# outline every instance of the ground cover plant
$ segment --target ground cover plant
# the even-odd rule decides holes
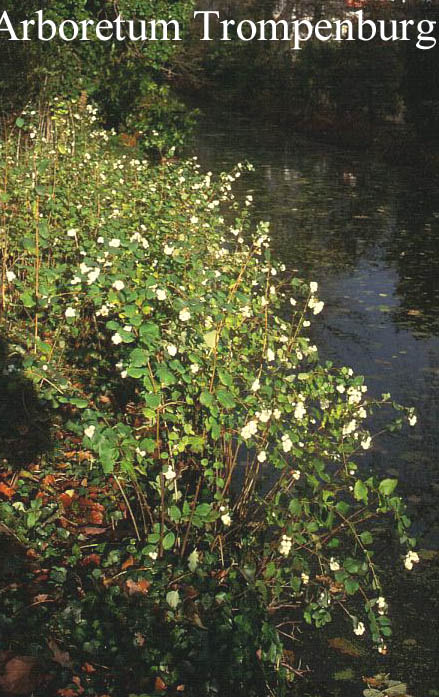
[[[284,267],[271,257],[268,224],[251,224],[251,195],[242,207],[234,201],[233,182],[250,168],[243,164],[216,179],[200,170],[196,160],[164,162],[154,167],[112,133],[101,129],[92,104],[55,101],[42,120],[30,108],[18,118],[16,128],[1,145],[1,290],[3,459],[0,477],[0,530],[10,564],[3,570],[0,616],[3,662],[18,654],[39,662],[40,689],[61,695],[192,694],[285,694],[301,669],[292,647],[298,621],[323,627],[336,611],[344,614],[354,634],[384,652],[391,630],[374,555],[373,527],[390,517],[407,570],[418,561],[395,479],[378,480],[361,466],[361,457],[374,443],[367,420],[378,407],[396,410],[390,429],[417,422],[413,411],[392,404],[389,395],[370,401],[364,381],[350,369],[321,363],[308,335],[309,324],[325,309],[315,281],[287,278]],[[40,434],[39,448],[28,450],[21,443]],[[1,677],[3,690],[13,680],[6,670]]]

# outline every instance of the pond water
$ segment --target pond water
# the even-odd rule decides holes
[[[373,468],[382,473],[398,476],[409,503],[414,530],[426,560],[410,574],[402,569],[401,560],[390,549],[386,588],[395,622],[394,635],[388,656],[370,655],[360,658],[347,657],[345,662],[330,649],[317,643],[340,635],[340,627],[329,627],[324,638],[313,637],[312,647],[302,649],[315,671],[315,677],[329,693],[354,697],[361,694],[360,677],[383,671],[407,682],[414,697],[439,696],[439,467],[438,462],[439,426],[439,182],[420,170],[380,160],[376,155],[333,147],[238,116],[206,109],[197,133],[196,153],[203,168],[215,172],[230,168],[239,161],[249,160],[257,170],[239,181],[239,195],[253,194],[256,218],[272,221],[271,233],[276,256],[300,276],[319,282],[319,295],[326,304],[312,331],[322,357],[347,366],[364,375],[371,395],[390,392],[397,402],[417,407],[419,425],[393,437],[385,437],[370,456]],[[357,681],[339,680],[343,666],[352,672]]]

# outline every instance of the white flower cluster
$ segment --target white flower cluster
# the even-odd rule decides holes
[[[258,427],[257,422],[256,420],[250,420],[241,430],[241,437],[245,440],[246,440],[250,439],[252,435],[256,435]]]
[[[384,615],[388,608],[387,603],[384,597],[381,596],[377,598],[377,600],[378,614],[383,615]]]
[[[220,506],[221,518],[222,523],[227,527],[231,526],[232,520],[229,510],[224,506]]]
[[[331,572],[332,571],[339,571],[340,569],[340,565],[338,561],[333,557],[331,557],[330,560],[329,564]]]
[[[358,622],[356,626],[353,631],[357,636],[360,636],[364,634],[365,630],[365,626],[363,622]]]
[[[316,315],[320,313],[323,309],[324,307],[324,303],[323,301],[319,301],[315,296],[312,296],[309,301],[308,304],[309,308],[313,310],[313,314]]]
[[[342,431],[343,436],[347,436],[350,435],[356,430],[357,426],[357,420],[353,419],[343,426]]]
[[[419,563],[420,559],[419,560],[419,556],[416,552],[412,551],[409,551],[406,555],[404,561],[404,565],[407,570],[412,570],[415,563]]]
[[[303,402],[299,400],[296,404],[294,412],[294,417],[298,420],[302,420],[306,414],[306,409]]]
[[[282,448],[285,453],[288,453],[292,448],[293,443],[292,442],[289,435],[288,434],[284,434],[281,439]]]
[[[284,534],[281,539],[279,546],[279,553],[284,556],[288,556],[291,550],[292,544],[292,538]]]

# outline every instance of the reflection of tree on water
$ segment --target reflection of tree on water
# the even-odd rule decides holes
[[[266,165],[259,174],[256,218],[262,216],[271,219],[275,227],[273,242],[277,252],[289,263],[309,273],[338,272],[353,270],[364,255],[372,250],[381,240],[389,224],[384,211],[391,209],[393,193],[391,183],[380,186],[374,185],[374,170],[352,167],[335,155],[310,160],[309,153],[302,156],[297,149],[294,153],[295,167],[274,167]]]
[[[257,213],[268,211],[275,226],[274,246],[287,262],[311,274],[351,272],[365,256],[372,259],[384,257],[386,263],[397,271],[398,279],[394,290],[400,304],[391,314],[397,324],[423,336],[437,333],[439,329],[439,204],[437,192],[424,193],[417,189],[409,196],[403,182],[397,180],[392,172],[386,173],[380,166],[364,165],[348,167],[336,158],[324,157],[318,162],[312,162],[311,166],[299,162],[295,167],[265,167],[264,174],[266,193]]]
[[[283,258],[288,267],[311,277],[331,276],[354,271],[362,260],[385,262],[386,266],[396,270],[398,277],[393,291],[398,299],[398,307],[388,308],[397,326],[411,330],[418,336],[436,335],[439,329],[439,187],[430,181],[425,181],[421,172],[390,167],[375,158],[314,143],[272,128],[258,131],[257,139],[250,121],[231,115],[229,124],[226,115],[221,121],[224,132],[210,131],[208,123],[204,125],[199,144],[200,159],[209,167],[226,168],[240,160],[251,160],[257,171],[239,182],[242,192],[256,191],[254,218],[271,220],[273,227],[273,245],[278,256]]]
[[[418,214],[408,217],[405,212],[398,218],[399,233],[392,237],[389,247],[389,260],[398,272],[398,281],[395,291],[400,301],[399,307],[394,311],[393,316],[398,325],[412,331],[414,335],[422,337],[439,333],[439,201],[428,200]],[[436,213],[434,205],[435,201],[438,205]]]

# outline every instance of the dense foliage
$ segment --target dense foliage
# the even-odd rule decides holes
[[[410,128],[414,134],[436,138],[439,115],[438,46],[428,50],[417,49],[414,41],[379,42],[308,42],[297,52],[284,41],[220,41],[218,36],[211,42],[200,41],[201,21],[190,22],[196,0],[120,0],[117,4],[96,0],[42,2],[38,0],[7,0],[1,7],[8,12],[14,27],[42,7],[45,18],[59,23],[64,19],[114,20],[119,13],[123,18],[178,20],[182,29],[182,41],[83,41],[18,42],[2,39],[0,58],[0,91],[1,113],[9,120],[31,100],[46,99],[60,94],[77,96],[83,91],[99,105],[106,125],[132,134],[157,132],[148,145],[150,151],[162,155],[181,145],[193,122],[187,110],[176,96],[176,88],[200,95],[204,101],[207,95],[259,115],[262,111],[283,121],[311,132],[336,137],[356,145],[368,144],[376,138],[377,124],[396,119]],[[408,8],[395,3],[348,3],[332,0],[323,7],[320,3],[261,0],[246,0],[238,3],[218,0],[215,6],[222,18],[277,19],[289,20],[293,17],[324,18],[351,16],[350,12],[361,8],[367,17],[377,20],[402,19],[437,20],[437,9],[423,5]]]
[[[287,636],[299,620],[322,627],[340,610],[357,636],[370,637],[381,652],[391,631],[375,558],[371,523],[380,536],[380,520],[391,514],[410,569],[418,559],[406,530],[409,524],[393,478],[379,481],[360,464],[372,441],[367,421],[377,408],[392,405],[387,394],[378,403],[368,399],[364,380],[348,369],[321,363],[307,335],[310,323],[323,309],[316,282],[287,278],[284,267],[271,258],[268,224],[250,225],[251,195],[242,208],[234,201],[233,182],[250,168],[241,164],[215,181],[210,173],[201,173],[195,160],[152,165],[97,125],[96,108],[82,100],[73,104],[56,101],[41,123],[33,110],[20,114],[13,134],[1,146],[1,287],[3,351],[3,417],[17,413],[16,403],[26,405],[20,421],[8,429],[0,486],[0,525],[11,546],[12,579],[1,591],[0,626],[4,648],[34,653],[44,662],[60,695],[178,691],[194,694],[283,694],[299,670]],[[38,452],[21,452],[20,438],[44,431]],[[393,405],[398,411],[394,429],[404,420],[415,423],[414,412]]]
[[[171,92],[171,85],[180,71],[178,55],[180,50],[179,42],[158,40],[141,42],[118,41],[116,37],[110,41],[97,40],[65,42],[58,38],[47,42],[35,40],[27,42],[8,41],[2,37],[2,49],[0,57],[0,94],[1,112],[8,120],[30,101],[43,103],[59,94],[78,96],[84,92],[98,104],[107,126],[132,132],[161,132],[154,138],[150,137],[147,147],[157,148],[160,154],[180,144],[191,121],[187,111]],[[65,18],[77,22],[86,19],[113,21],[120,14],[121,18],[176,20],[180,22],[182,27],[187,26],[193,5],[193,0],[121,0],[117,3],[109,3],[102,0],[81,0],[73,3],[69,0],[58,0],[45,4],[38,0],[14,0],[2,4],[2,10],[7,10],[13,26],[18,28],[21,21],[34,17],[34,11],[43,9],[45,19],[60,24]]]

